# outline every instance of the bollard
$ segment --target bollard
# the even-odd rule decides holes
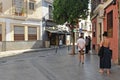
[[[69,50],[69,44],[68,46],[68,52]]]
[[[55,53],[57,53],[58,46],[57,48],[56,46]]]

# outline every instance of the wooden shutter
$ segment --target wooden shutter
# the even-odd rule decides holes
[[[29,27],[28,30],[28,40],[37,40],[37,27]]]
[[[24,27],[22,26],[15,26],[14,29],[14,40],[24,40]]]
[[[108,33],[108,37],[112,37],[113,33],[113,11],[112,11],[108,13],[107,16],[107,27]]]

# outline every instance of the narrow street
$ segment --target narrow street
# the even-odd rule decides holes
[[[116,65],[112,65],[111,74],[108,76],[106,73],[102,74],[101,74],[98,72],[99,68],[99,60],[98,56],[92,53],[90,54],[86,54],[85,57],[85,63],[83,64],[79,64],[78,55],[77,53],[75,56],[73,56],[69,55],[69,52],[67,47],[63,48],[59,48],[57,52],[57,54],[55,50],[50,50],[42,51],[32,52],[21,54],[14,56],[3,58],[0,59],[0,80],[119,80],[120,68],[120,66]]]

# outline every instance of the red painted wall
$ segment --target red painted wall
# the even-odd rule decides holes
[[[94,44],[95,45],[95,49],[96,51],[97,40],[97,36],[96,38],[97,34],[97,17],[96,17],[92,19],[92,49]],[[96,36],[94,38],[93,34],[95,30],[96,33],[95,34]]]
[[[113,50],[113,57],[112,55],[113,62],[118,63],[118,35],[119,37],[118,32],[118,25],[119,27],[118,18],[118,8],[117,4],[118,6],[117,2],[116,5],[112,5],[112,4],[108,6],[105,10],[105,14],[104,25],[104,31],[107,31],[107,13],[108,13],[113,10],[113,37],[110,38],[111,44],[110,48]]]

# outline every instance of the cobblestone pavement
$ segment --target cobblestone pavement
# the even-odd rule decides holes
[[[112,64],[111,73],[110,75],[107,75],[106,72],[102,74],[98,72],[99,68],[99,60],[98,56],[92,53],[90,54],[85,54],[85,63],[83,64],[79,63],[78,56],[78,54],[74,55],[75,56],[69,55],[69,50],[68,52],[67,48],[62,48],[58,50],[56,54],[55,51],[51,51],[51,50],[46,51],[28,52],[29,53],[25,55],[27,56],[27,55],[32,53],[33,55],[26,57],[23,58],[24,55],[20,57],[19,55],[17,58],[10,59],[8,56],[9,59],[5,58],[7,61],[7,62],[2,61],[2,63],[0,63],[0,80],[120,80],[119,78],[120,70],[120,66]],[[43,54],[48,54],[49,52],[49,55],[40,55]],[[2,60],[1,58],[0,60]]]

